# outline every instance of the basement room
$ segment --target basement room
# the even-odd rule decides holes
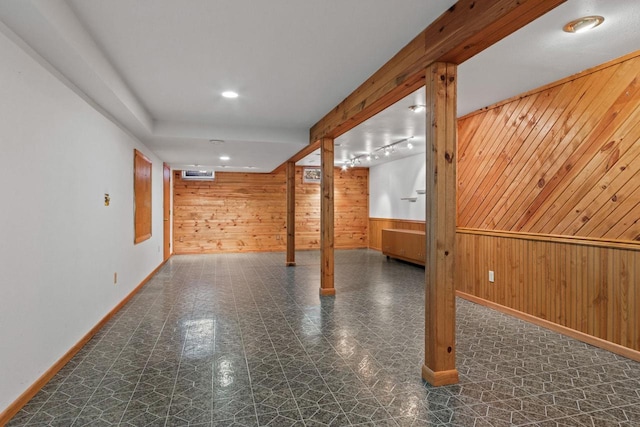
[[[0,426],[557,426],[640,426],[640,31],[640,2],[624,0],[325,0],[321,2],[234,0],[23,0],[0,2],[0,152],[5,163],[0,174],[9,187],[0,223],[4,242],[0,247]]]

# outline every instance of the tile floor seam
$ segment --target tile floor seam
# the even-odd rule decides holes
[[[135,419],[126,426],[153,423],[195,425],[293,425],[299,416],[298,425],[366,425],[495,426],[633,426],[640,422],[640,363],[616,355],[458,298],[456,316],[458,385],[434,388],[422,382],[417,365],[422,364],[424,328],[424,272],[405,264],[387,262],[379,252],[368,250],[337,250],[336,255],[336,281],[338,292],[329,308],[318,295],[319,279],[318,251],[302,251],[297,267],[285,268],[283,253],[253,253],[174,256],[98,334],[87,353],[81,352],[46,390],[34,397],[32,407],[9,422],[8,427],[44,425],[110,425]],[[211,319],[210,334],[183,322],[187,319]],[[148,357],[137,358],[163,345],[153,364]],[[168,318],[175,323],[172,334],[162,335]],[[169,418],[177,398],[179,418]],[[295,388],[297,393],[289,404],[278,398],[292,395]],[[333,403],[323,412],[316,409],[321,402]],[[291,416],[279,419],[273,409]],[[262,325],[263,330],[252,331],[252,325]],[[227,363],[227,372],[217,363]]]
[[[304,346],[299,337],[295,332],[290,323],[280,308],[278,308],[283,317],[287,323],[291,331],[309,359],[314,366],[319,376],[331,394],[334,399],[338,404],[340,406],[338,399],[328,385],[325,378],[322,376],[320,371],[317,365],[313,360],[313,359]],[[272,292],[268,291],[272,299],[273,300]],[[285,292],[289,295],[286,289]],[[341,406],[341,408],[344,414],[344,411]],[[263,282],[260,283],[264,286]],[[275,306],[279,307],[276,303]]]
[[[235,313],[239,331],[242,344],[243,352],[245,363],[247,369],[249,382],[249,387],[251,391],[251,398],[253,403],[255,419],[256,419],[256,425],[258,425],[259,421],[256,402],[255,397],[253,393],[253,385],[252,381],[251,372],[248,361],[246,348],[245,344],[244,335],[240,326],[241,322],[240,321],[239,312],[236,295],[233,286],[231,286],[231,291],[233,296]],[[226,269],[230,272],[228,263],[225,263]],[[235,422],[235,415],[234,420]]]
[[[375,395],[367,384],[365,384],[365,385],[374,396],[374,398],[380,407],[386,412],[386,408],[381,403]],[[342,360],[346,363],[346,362],[344,358],[335,348],[327,338],[323,335],[325,339],[329,344],[333,350],[337,353]],[[361,377],[356,373],[350,365],[349,368],[352,372],[357,378]],[[341,408],[346,415],[346,412],[342,404],[341,404],[339,400],[337,400]],[[392,417],[389,419],[392,419],[395,425],[396,423],[397,426],[397,422]],[[336,298],[334,297],[324,297],[326,298]],[[285,292],[287,292],[288,294],[288,292],[285,288]],[[297,305],[295,302],[293,303]],[[389,416],[391,416],[390,413]],[[306,317],[306,312],[305,315]]]
[[[178,381],[180,371],[180,367],[182,362],[182,356],[184,353],[184,349],[187,343],[188,337],[191,326],[190,324],[187,328],[183,342],[180,356],[177,368],[176,369],[176,374],[168,405],[167,406],[166,419],[164,425],[166,427],[169,419],[171,407],[172,406],[175,390],[176,385]],[[167,314],[165,321],[162,328],[159,332],[154,347],[151,351],[148,358],[144,368],[138,380],[138,384],[144,373],[144,371],[148,365],[148,361],[150,360],[157,345],[160,339],[171,314],[176,306],[172,304],[172,307]],[[184,287],[184,281],[179,288],[179,289]],[[122,419],[126,413],[126,408],[123,414]],[[202,274],[202,270],[201,269],[200,278]],[[134,393],[135,395],[135,388]]]
[[[142,316],[135,330],[133,330],[127,341],[123,346],[121,350],[115,358],[113,362],[110,366],[105,372],[100,382],[100,385],[104,380],[108,373],[115,364],[119,357],[124,351],[127,345],[131,340],[142,323],[144,316]],[[97,387],[83,406],[78,415],[74,420],[71,425],[73,426],[82,413],[97,390]],[[148,311],[152,310],[150,306]],[[118,323],[116,322],[113,327]],[[156,299],[159,297],[157,295]]]
[[[103,327],[103,328],[108,327],[104,332],[102,328],[98,331],[95,333],[101,335],[96,343],[97,345],[104,339],[110,329],[111,330],[117,324],[117,320],[111,325],[108,321]],[[43,402],[41,406],[45,406],[50,400],[54,393],[50,393],[52,394]],[[79,363],[69,374],[70,377],[76,371],[80,365]],[[131,304],[126,304],[124,308],[124,313],[131,308]],[[90,355],[93,348],[89,352],[82,357],[82,360],[86,359]],[[82,351],[82,348],[74,356],[75,359]],[[56,391],[62,384],[67,381],[65,380],[56,387]],[[35,416],[35,412],[27,421],[27,423]],[[91,339],[85,346],[94,339],[95,335]],[[50,378],[49,383],[54,380],[55,376],[51,380]],[[61,369],[64,369],[64,365]]]
[[[290,384],[288,380],[284,374],[284,368],[278,355],[273,341],[269,332],[269,328],[267,328],[262,315],[258,307],[257,311],[260,317],[269,338],[273,350],[281,370],[282,371],[289,390],[293,397],[293,393]],[[297,402],[294,397],[294,402],[295,402],[298,413],[304,424],[304,418]],[[255,306],[259,307],[254,294],[251,286],[249,286],[249,291],[252,295]],[[248,285],[248,282],[243,269],[242,271],[244,280]]]

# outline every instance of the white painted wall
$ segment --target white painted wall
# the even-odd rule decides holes
[[[162,162],[145,147],[99,113],[0,32],[0,181],[3,187],[0,214],[0,412],[6,408],[91,329],[162,261]],[[152,238],[137,245],[133,244],[133,148],[140,150],[153,161],[152,192],[153,214]],[[111,194],[111,206],[104,207],[104,192]],[[114,272],[118,272],[118,285],[113,284]]]
[[[369,178],[369,191],[370,197],[369,216],[373,218],[387,218],[425,221],[426,201],[426,195],[417,195],[416,190],[425,189],[426,163],[425,153],[420,153],[413,156],[400,159],[387,163],[371,167]],[[400,200],[405,197],[417,197],[417,202],[411,202]]]

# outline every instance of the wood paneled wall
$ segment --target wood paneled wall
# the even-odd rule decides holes
[[[635,350],[640,352],[640,291],[638,279],[640,275],[640,247],[633,244],[618,244],[614,242],[550,237],[529,234],[459,229],[457,233],[457,289],[463,292],[612,343]],[[495,283],[489,283],[488,270],[495,271]]]
[[[457,267],[457,290],[466,295],[533,318],[584,335],[580,338],[613,350],[634,358],[640,358],[640,198],[640,51],[623,58],[469,115],[459,120]],[[488,270],[495,270],[495,284],[488,281]]]
[[[403,229],[421,231],[425,231],[425,221],[379,218],[369,218],[369,248],[381,251],[382,249],[382,229]]]
[[[640,102],[640,56],[639,52],[590,71],[460,119],[459,124],[458,226],[471,228],[601,238],[630,241],[640,239]]]
[[[335,249],[366,248],[368,244],[368,217],[369,207],[368,184],[369,170],[365,168],[353,168],[343,172],[340,168],[334,168],[334,222]],[[302,184],[302,168],[296,168],[296,249],[316,249],[320,247],[320,184]]]
[[[284,172],[264,174],[217,172],[214,181],[194,181],[182,180],[180,171],[175,171],[174,180],[174,252],[178,254],[193,253],[203,253],[267,251],[284,251],[286,247],[286,178]],[[335,172],[335,248],[357,248],[368,247],[368,169],[355,168],[343,173],[337,168]],[[320,185],[302,183],[302,168],[296,168],[296,249],[318,249],[320,241]]]

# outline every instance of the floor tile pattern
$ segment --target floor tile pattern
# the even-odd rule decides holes
[[[457,362],[461,383],[436,389],[420,380],[424,334],[424,268],[391,260],[372,250],[353,250],[336,252],[336,297],[319,298],[319,252],[298,252],[296,268],[285,268],[283,253],[175,256],[7,425],[12,426],[453,426],[496,427],[518,425],[545,426],[640,426],[640,364],[463,300],[457,299]]]

